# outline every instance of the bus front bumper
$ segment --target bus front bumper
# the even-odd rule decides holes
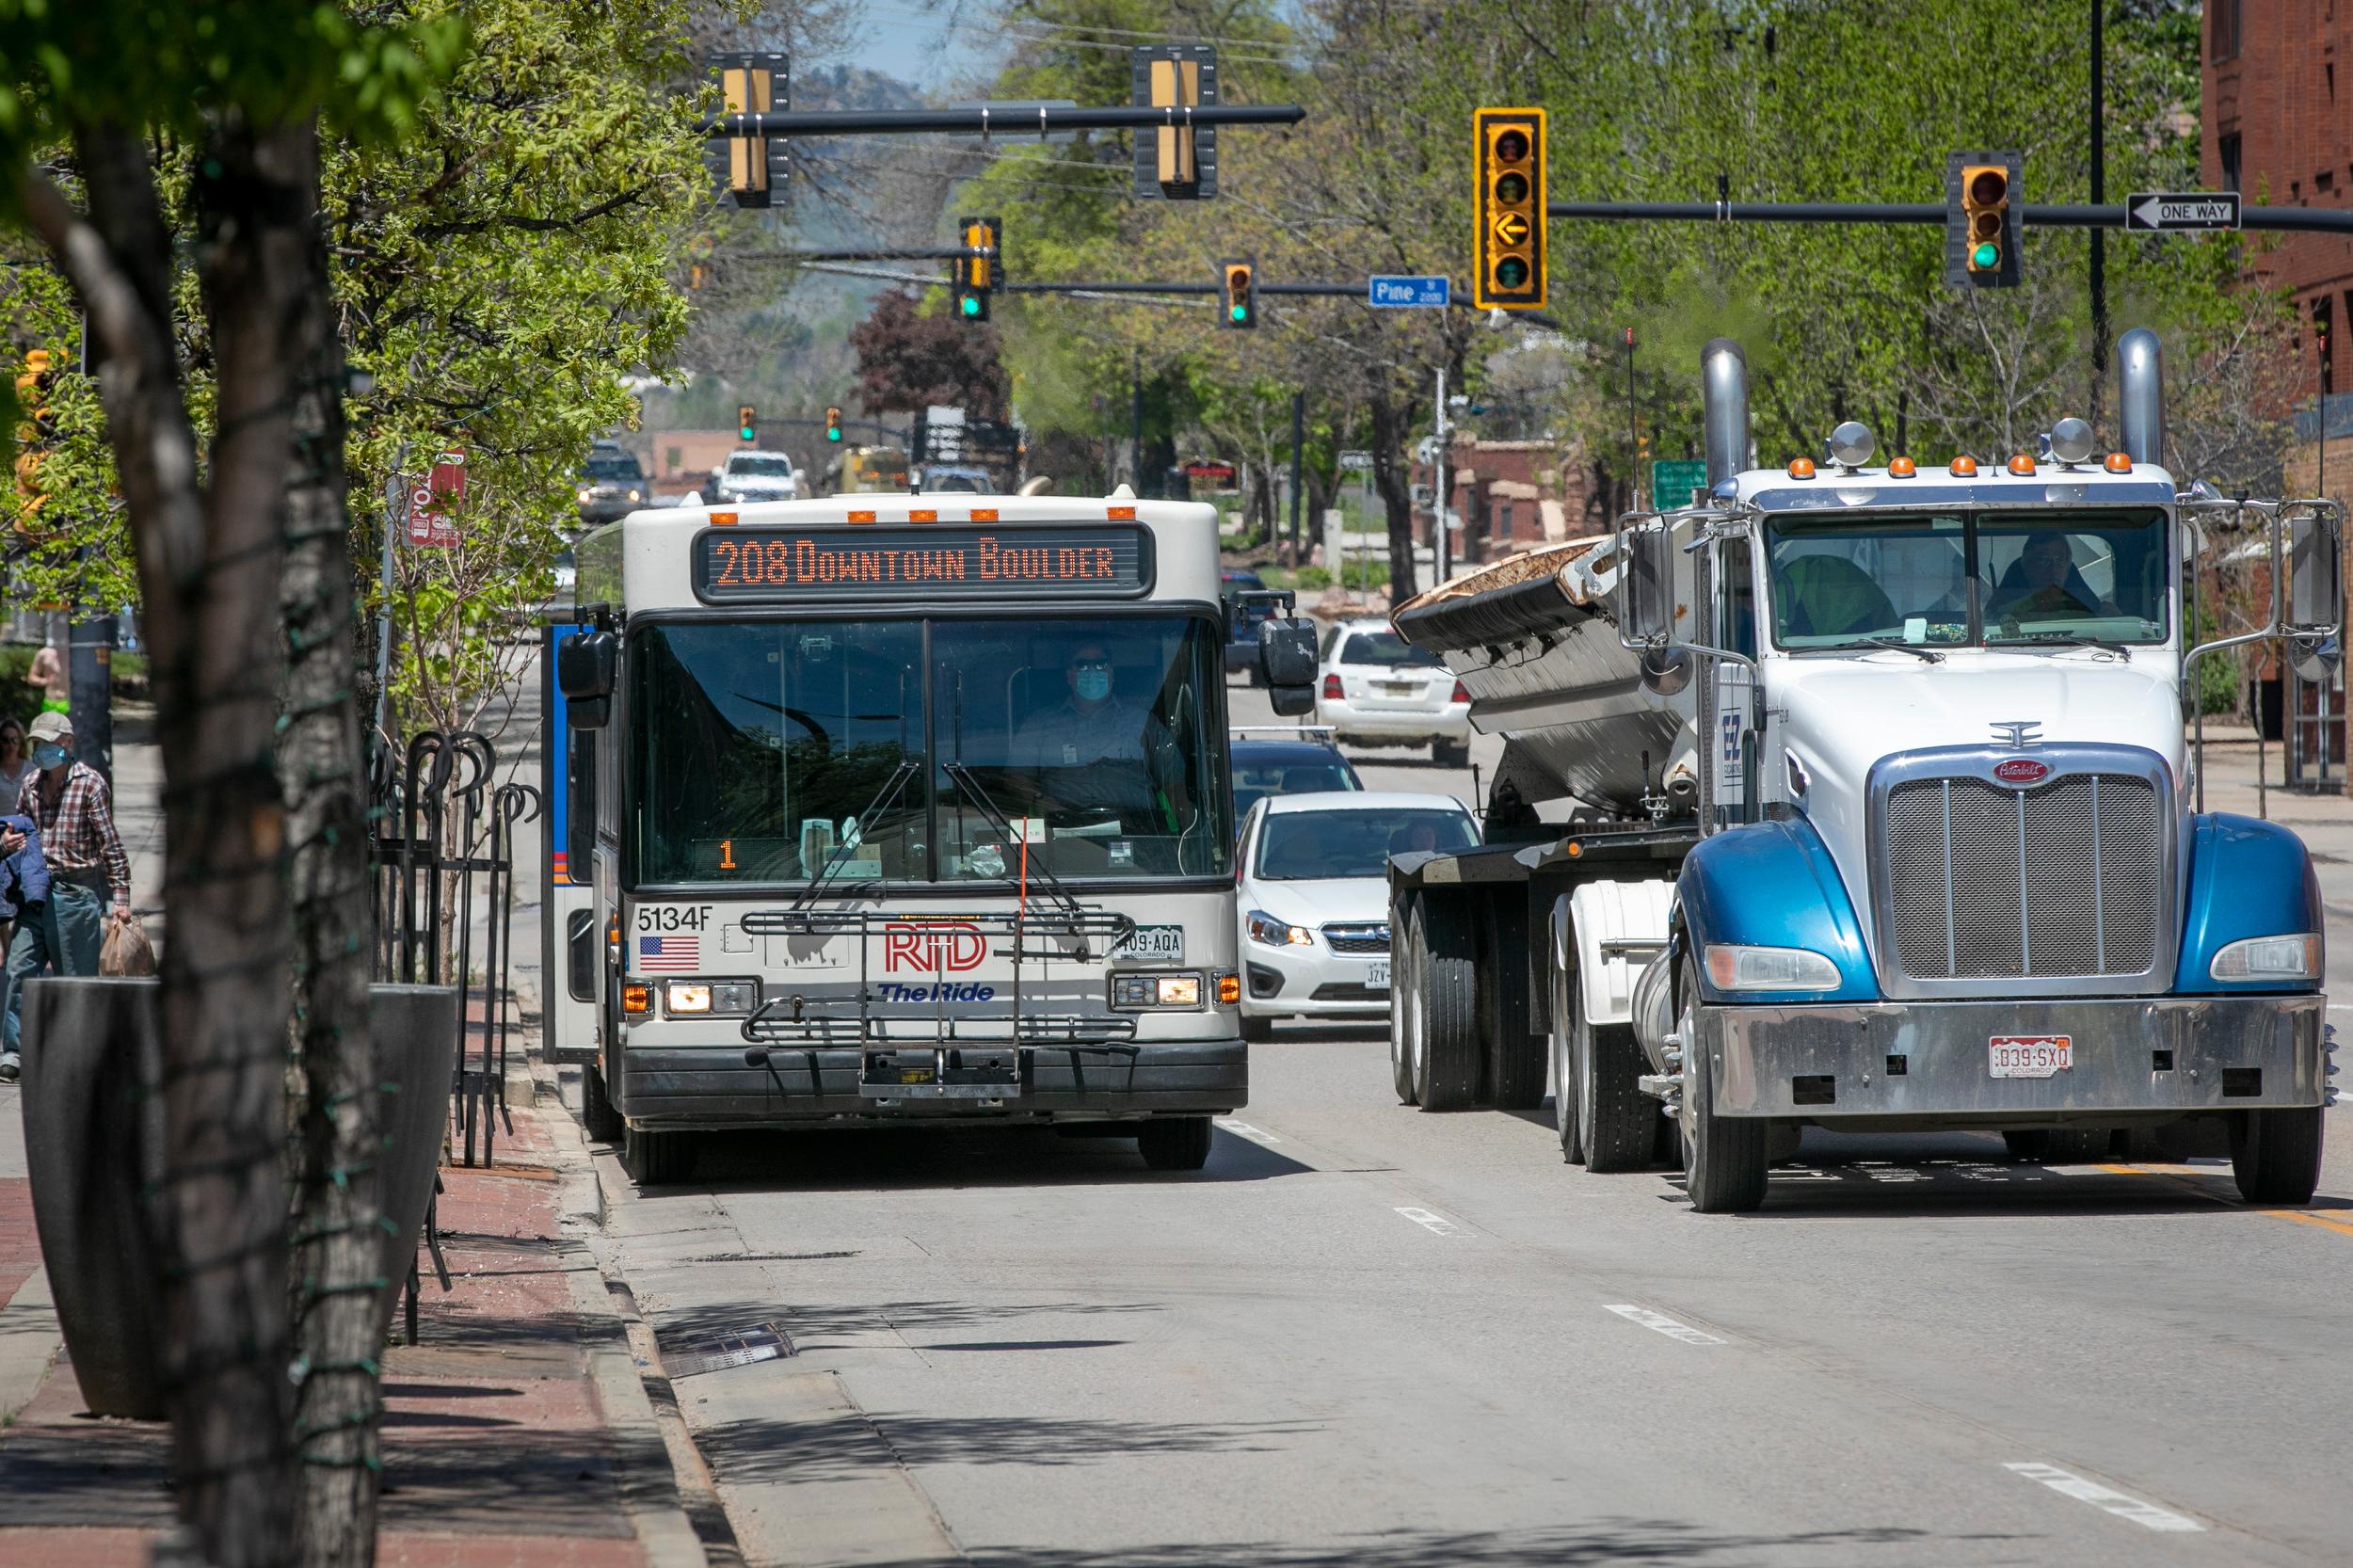
[[[2323,1105],[2327,1099],[2326,997],[2310,993],[1813,1005],[1701,1005],[1694,1020],[1701,1048],[1710,1052],[1715,1112],[1725,1116],[1806,1119],[1832,1126],[1866,1119],[1977,1127],[2025,1126],[2113,1118],[2159,1120],[2194,1113]],[[2065,1039],[2073,1064],[2041,1077],[1993,1076],[1994,1042]]]
[[[778,1044],[757,1048],[626,1048],[614,1103],[632,1125],[653,1129],[926,1123],[1027,1125],[1226,1113],[1248,1103],[1247,1047],[1238,1039],[1144,1044],[963,1048],[945,1074],[934,1071],[933,1052],[894,1046],[873,1053],[856,1047]],[[1016,1065],[989,1061],[1016,1055],[1024,1059]]]

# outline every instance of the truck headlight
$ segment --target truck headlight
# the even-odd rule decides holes
[[[1718,989],[1728,991],[1804,991],[1835,989],[1843,981],[1837,966],[1822,953],[1801,949],[1711,944],[1705,950],[1705,963],[1710,980]]]
[[[1245,928],[1251,939],[1265,945],[1279,947],[1289,945],[1313,945],[1313,934],[1305,928],[1279,920],[1265,912],[1253,910],[1245,916]]]
[[[2210,965],[2209,975],[2215,981],[2315,981],[2321,976],[2322,938],[2318,934],[2300,934],[2243,939],[2227,944],[2217,952]]]

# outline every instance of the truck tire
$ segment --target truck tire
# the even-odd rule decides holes
[[[1420,1028],[1417,931],[1414,919],[1419,901],[1418,894],[1406,893],[1401,901],[1392,903],[1391,919],[1393,968],[1391,982],[1390,1043],[1394,1091],[1401,1104],[1412,1105],[1417,1102],[1418,1032]]]
[[[693,1170],[696,1149],[692,1134],[675,1131],[657,1131],[630,1127],[624,1130],[622,1162],[639,1185],[647,1187],[675,1183],[684,1179]]]
[[[1160,1171],[1198,1171],[1205,1165],[1212,1144],[1211,1119],[1207,1116],[1160,1117],[1144,1123],[1138,1132],[1138,1150],[1147,1167]]]
[[[1572,1027],[1569,1052],[1577,1098],[1577,1120],[1587,1169],[1598,1175],[1646,1170],[1653,1160],[1660,1104],[1641,1092],[1637,1082],[1647,1064],[1631,1024],[1594,1025],[1587,1018],[1581,985],[1569,984]]]
[[[2302,1205],[2312,1200],[2320,1173],[2325,1138],[2324,1112],[2319,1106],[2248,1112],[2233,1125],[2232,1154],[2233,1176],[2243,1198],[2250,1204]]]
[[[1464,899],[1423,894],[1417,902],[1413,917],[1417,950],[1416,1098],[1426,1113],[1467,1109],[1475,1103],[1481,1063],[1479,1040],[1475,926]]]
[[[1736,1213],[1754,1211],[1763,1203],[1768,1180],[1767,1145],[1768,1124],[1762,1119],[1720,1117],[1712,1110],[1713,1064],[1698,1046],[1694,1011],[1698,990],[1696,969],[1687,958],[1682,976],[1683,1003],[1677,1027],[1685,1041],[1682,1125],[1686,1164],[1686,1189],[1695,1210],[1704,1213]]]
[[[2002,1135],[2010,1157],[2024,1162],[2046,1164],[2088,1163],[2106,1158],[2113,1141],[2113,1131],[2104,1128],[2060,1128],[2007,1129]]]
[[[1553,967],[1551,1021],[1548,1040],[1554,1080],[1554,1121],[1565,1163],[1584,1164],[1586,1157],[1577,1112],[1578,1099],[1571,1054],[1570,981],[1566,971],[1557,964]]]
[[[1504,901],[1522,890],[1507,887],[1499,897],[1481,899],[1479,1002],[1481,1033],[1484,1048],[1486,1098],[1499,1110],[1515,1111],[1534,1109],[1542,1104],[1546,1065],[1545,1038],[1530,1033],[1527,964],[1531,960],[1522,897],[1508,906]]]
[[[584,1065],[582,1080],[582,1120],[584,1132],[591,1141],[610,1143],[620,1140],[624,1129],[621,1118],[613,1106],[600,1065],[593,1062]]]

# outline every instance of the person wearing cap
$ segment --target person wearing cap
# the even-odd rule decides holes
[[[25,780],[15,810],[36,822],[49,875],[46,900],[23,911],[9,944],[5,968],[5,1002],[0,1004],[0,1080],[13,1080],[20,1073],[19,1040],[21,991],[24,983],[47,969],[63,976],[96,976],[108,896],[116,920],[130,918],[130,866],[113,818],[109,784],[96,770],[72,758],[72,728],[66,714],[47,711],[35,717],[28,730],[37,773]],[[0,830],[0,856],[13,855],[24,846],[26,835]]]

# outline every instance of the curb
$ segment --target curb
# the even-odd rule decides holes
[[[0,1308],[0,1429],[5,1429],[29,1404],[50,1374],[63,1350],[62,1332],[56,1316],[45,1269],[36,1267]]]

